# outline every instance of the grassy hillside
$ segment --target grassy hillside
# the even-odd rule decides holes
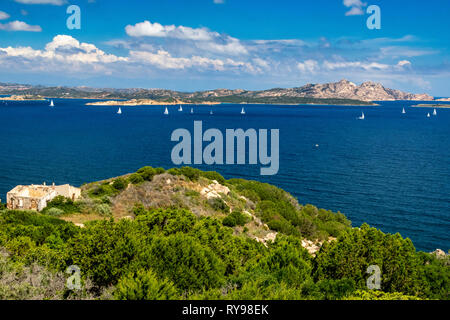
[[[0,209],[0,299],[261,299],[448,299],[450,270],[448,258],[416,251],[411,241],[398,235],[385,234],[366,225],[354,229],[344,215],[308,205],[301,205],[288,193],[272,185],[239,179],[226,180],[216,172],[205,172],[187,167],[167,170],[145,167],[135,173],[103,181],[87,184],[82,187],[82,198],[74,202],[61,197],[54,199],[42,213]],[[72,292],[64,286],[64,271],[71,265],[79,266],[81,272],[82,288]],[[379,265],[381,272],[381,290],[374,291],[367,288],[367,268],[371,265]],[[36,279],[36,274],[45,274],[45,279]]]

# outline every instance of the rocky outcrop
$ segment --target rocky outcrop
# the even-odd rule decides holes
[[[325,99],[348,99],[366,101],[378,101],[401,100],[417,100],[421,101],[428,100],[434,100],[434,98],[427,94],[416,94],[408,93],[393,89],[386,88],[379,83],[371,82],[365,82],[358,86],[354,83],[344,79],[338,82],[322,84],[308,84],[301,87],[289,89],[273,89],[255,93],[257,97],[269,97],[273,96],[284,97],[299,97]]]

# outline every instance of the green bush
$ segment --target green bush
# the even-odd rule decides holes
[[[81,211],[80,205],[72,200],[73,199],[62,197],[64,196],[57,196],[52,200],[48,202],[46,208],[42,209],[42,213],[46,214],[50,215],[54,215],[57,211],[53,210],[53,214],[51,214],[49,214],[49,210],[53,209],[59,209],[60,210],[67,214],[77,213]]]
[[[238,225],[240,226],[244,226],[250,220],[248,216],[244,215],[242,212],[238,211],[233,211],[233,212],[223,219],[223,225],[230,227],[234,227]]]
[[[60,216],[64,214],[64,211],[58,208],[54,207],[47,209],[45,213],[46,214],[50,216]]]
[[[129,179],[130,183],[134,184],[135,185],[139,184],[145,181],[143,177],[139,174],[138,173],[134,173],[130,175],[128,179]]]
[[[179,298],[179,295],[176,288],[172,282],[166,279],[160,280],[158,279],[153,271],[149,270],[137,270],[139,271],[130,273],[120,279],[115,289],[114,296],[116,300],[173,300]]]
[[[153,178],[156,174],[156,172],[154,168],[147,166],[142,168],[141,168],[136,172],[146,181],[152,181]]]
[[[118,178],[116,179],[115,179],[112,185],[116,190],[121,191],[127,188],[128,184],[127,180],[123,178]]]
[[[221,184],[225,184],[226,182],[225,178],[220,174],[218,172],[212,171],[205,172],[201,171],[200,175],[210,180],[215,180],[219,183]]]

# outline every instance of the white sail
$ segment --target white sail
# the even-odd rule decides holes
[[[406,114],[405,108],[402,109],[402,114]]]
[[[427,115],[428,119],[430,117],[430,113],[428,113]]]
[[[433,116],[436,116],[437,115],[437,111],[435,108],[433,111]]]
[[[364,112],[361,113],[363,114],[359,117],[357,118],[360,120],[364,120],[365,118]]]
[[[246,109],[242,108],[241,113],[242,115],[246,114],[245,110]]]
[[[50,105],[50,107],[54,107],[54,102],[55,101],[51,100]]]
[[[168,109],[166,106],[164,113],[164,115],[168,115],[169,113]]]
[[[213,115],[213,111],[211,109],[210,111],[210,115]]]
[[[193,108],[191,108],[190,113],[193,114],[194,113]]]
[[[117,114],[122,114],[122,111],[120,107],[119,108],[117,112]]]
[[[178,111],[181,112],[183,111],[182,106],[180,104]]]

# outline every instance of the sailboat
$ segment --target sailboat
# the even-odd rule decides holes
[[[190,113],[193,114],[194,113],[193,108],[191,108]]]
[[[243,107],[241,111],[241,115],[245,115],[246,113],[244,107]]]
[[[122,111],[120,107],[119,108],[117,112],[117,114],[122,114]]]
[[[51,100],[50,105],[50,107],[54,107],[54,102],[55,101]]]
[[[213,115],[213,111],[211,109],[210,111],[210,115]]]
[[[364,120],[365,118],[364,112],[361,113],[363,114],[359,117],[357,118],[360,120]]]
[[[169,113],[168,109],[169,108],[165,107],[164,115],[168,115]]]
[[[178,111],[181,112],[183,111],[182,106],[180,104]]]
[[[435,108],[433,111],[433,116],[436,116],[437,114],[437,112]]]
[[[405,108],[403,106],[402,113],[402,114],[406,114]]]
[[[428,112],[427,117],[430,118],[430,113],[429,114]]]

